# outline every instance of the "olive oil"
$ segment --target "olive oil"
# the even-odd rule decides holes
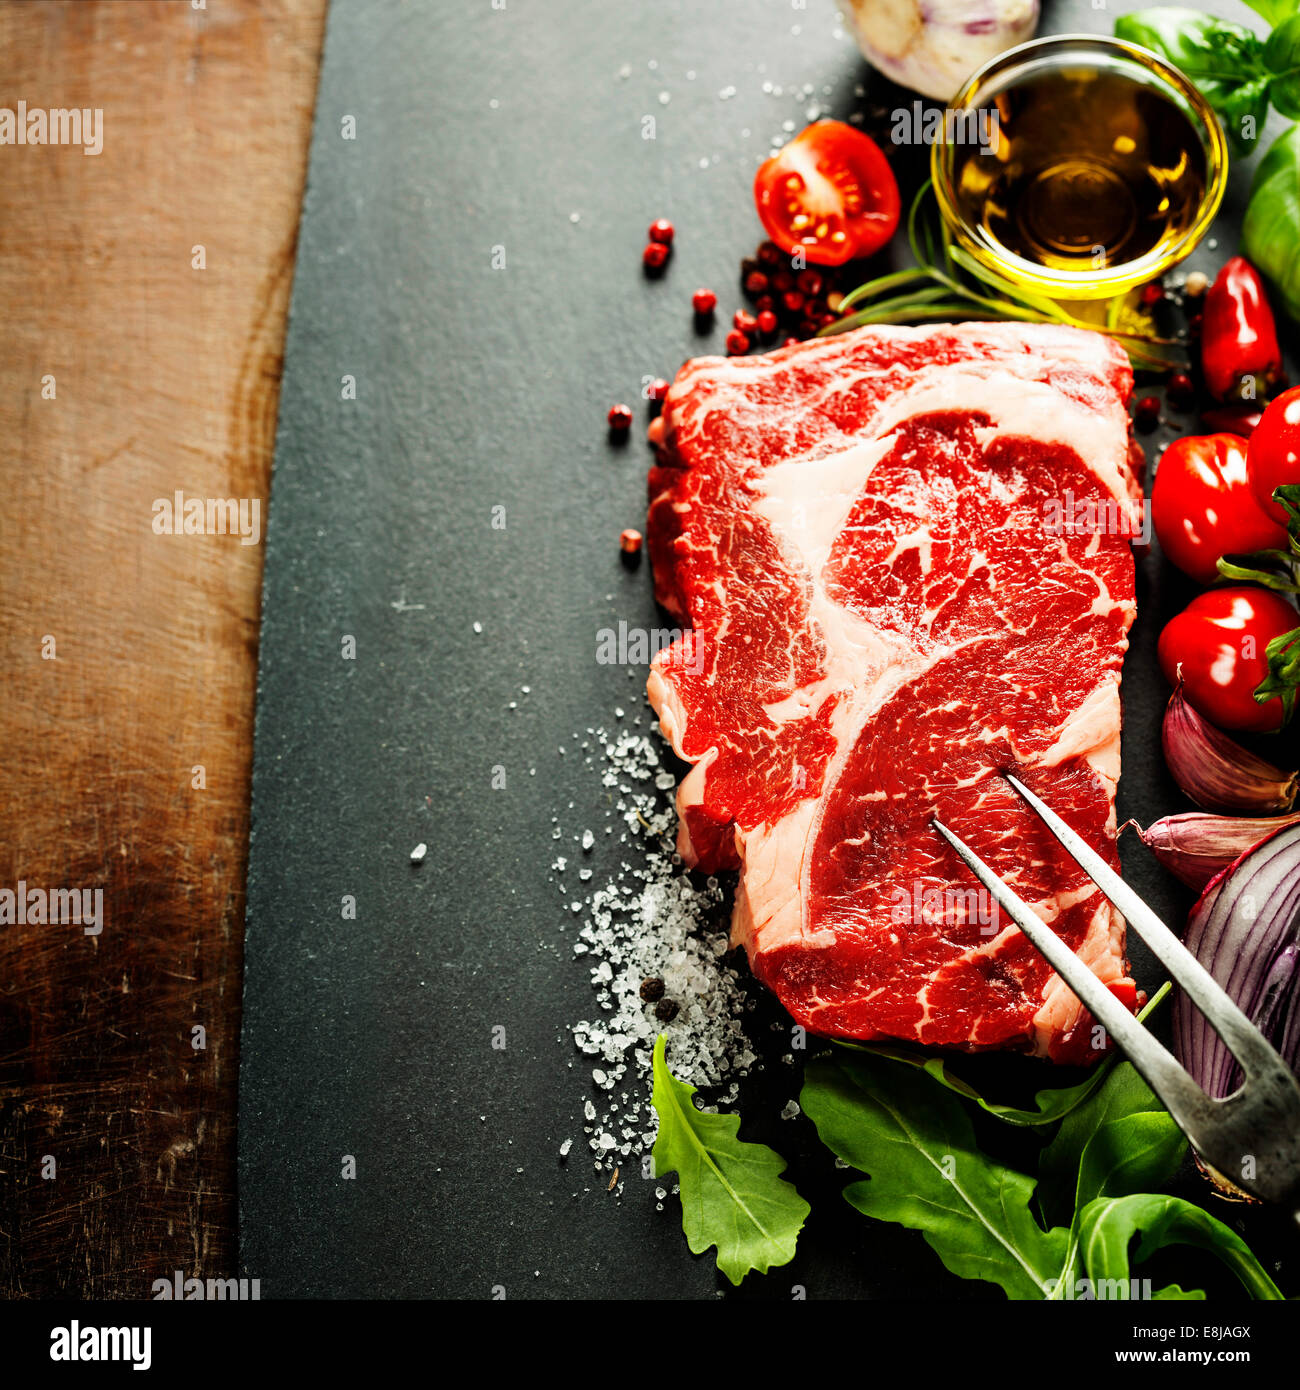
[[[958,210],[969,229],[991,246],[1049,269],[1077,273],[1118,267],[1178,242],[1196,219],[1206,198],[1207,157],[1193,122],[1171,98],[1135,79],[1090,68],[1062,66],[1037,73],[1005,87],[985,103],[997,113],[997,134],[990,153],[973,143],[955,150],[953,186]]]

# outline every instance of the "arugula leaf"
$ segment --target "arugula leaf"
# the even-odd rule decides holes
[[[659,1116],[659,1131],[652,1153],[657,1176],[675,1170],[680,1183],[683,1229],[691,1252],[701,1254],[713,1244],[717,1247],[717,1266],[735,1286],[752,1270],[764,1271],[788,1262],[795,1253],[797,1237],[811,1209],[791,1183],[779,1177],[787,1165],[783,1158],[768,1146],[738,1139],[739,1116],[703,1114],[691,1101],[696,1089],[673,1078],[666,1062],[666,1037],[661,1033],[654,1047],[652,1103]]]
[[[1077,1285],[1082,1212],[1097,1199],[1126,1197],[1165,1183],[1174,1175],[1187,1149],[1187,1140],[1171,1117],[1161,1110],[1130,1113],[1100,1125],[1087,1141],[1079,1160],[1066,1257],[1052,1297],[1071,1297]]]
[[[1137,1264],[1168,1244],[1188,1244],[1211,1252],[1232,1271],[1253,1299],[1280,1300],[1283,1295],[1238,1234],[1206,1212],[1179,1197],[1149,1194],[1136,1194],[1123,1197],[1101,1197],[1089,1203],[1081,1212],[1079,1245],[1083,1263],[1094,1284],[1100,1281],[1130,1281],[1130,1243],[1135,1235],[1141,1236],[1132,1261]],[[1204,1296],[1171,1285],[1154,1295],[1160,1299],[1186,1299]]]
[[[1168,1181],[1175,1173],[1187,1149],[1188,1141],[1170,1115],[1161,1109],[1127,1115],[1101,1125],[1086,1145],[1080,1164],[1076,1194],[1078,1208],[1083,1209],[1093,1200],[1148,1191]]]
[[[1023,1108],[990,1101],[972,1086],[949,1070],[945,1058],[917,1053],[894,1045],[872,1044],[860,1046],[840,1042],[837,1046],[900,1062],[924,1072],[947,1089],[976,1103],[984,1110],[1009,1124],[1025,1128],[1046,1125],[1061,1119],[1086,1099],[1106,1075],[1112,1059],[1106,1059],[1080,1083],[1070,1087],[1045,1088],[1035,1094],[1033,1108]]]
[[[1033,1178],[989,1160],[979,1149],[968,1114],[955,1096],[884,1059],[865,1055],[810,1063],[800,1101],[824,1141],[843,1161],[870,1175],[869,1181],[852,1183],[843,1196],[862,1213],[919,1230],[949,1270],[962,1277],[998,1283],[1012,1299],[1043,1299],[1067,1257],[1067,1232],[1062,1228],[1045,1232],[1032,1214]]]
[[[1100,1186],[1083,1196],[1083,1160],[1090,1143],[1103,1127],[1131,1116],[1147,1112],[1163,1112],[1163,1108],[1148,1085],[1126,1060],[1113,1067],[1090,1099],[1067,1114],[1052,1140],[1043,1150],[1039,1159],[1040,1205],[1047,1218],[1068,1222],[1076,1208],[1100,1194]]]
[[[1022,1127],[1044,1126],[1063,1119],[1090,1097],[1119,1061],[1119,1054],[1113,1050],[1099,1062],[1084,1080],[1070,1087],[1049,1087],[1035,1092],[1033,1108],[1023,1108],[990,1101],[968,1083],[948,1070],[945,1059],[894,1044],[854,1044],[841,1042],[835,1046],[889,1058],[924,1071],[942,1085],[979,1105],[984,1111],[1009,1124]],[[1173,985],[1167,980],[1149,999],[1137,1016],[1139,1022],[1145,1021],[1170,993]],[[1160,1108],[1152,1096],[1152,1104],[1141,1108]]]
[[[1188,1142],[1129,1063],[1119,1063],[1089,1101],[1069,1112],[1069,1133],[1055,1138],[1043,1153],[1042,1192],[1030,1175],[996,1162],[979,1150],[965,1103],[944,1082],[923,1068],[899,1066],[893,1058],[839,1051],[809,1064],[801,1101],[824,1143],[846,1163],[871,1176],[846,1188],[843,1196],[863,1214],[918,1229],[952,1273],[996,1283],[1013,1299],[1066,1299],[1076,1296],[1081,1276],[1091,1281],[1095,1296],[1128,1296],[1131,1238],[1141,1236],[1132,1261],[1139,1263],[1167,1244],[1190,1244],[1208,1250],[1231,1268],[1253,1298],[1282,1297],[1243,1241],[1224,1225],[1191,1203],[1141,1190],[1168,1182],[1182,1160]],[[1046,1225],[1034,1217],[1033,1202],[1073,1177],[1066,1225]],[[1161,1300],[1198,1300],[1205,1294],[1170,1284],[1153,1295]],[[1043,1200],[1051,1213],[1059,1204]]]

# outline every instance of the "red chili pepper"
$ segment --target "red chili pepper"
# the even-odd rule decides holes
[[[1207,386],[1217,400],[1263,400],[1268,386],[1280,376],[1282,362],[1273,315],[1258,272],[1240,255],[1228,261],[1205,296],[1202,332],[1202,362]]]

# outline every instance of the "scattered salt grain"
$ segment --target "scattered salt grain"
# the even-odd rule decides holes
[[[412,863],[418,863],[422,861],[427,852],[427,845],[421,841],[410,853],[410,859]]]

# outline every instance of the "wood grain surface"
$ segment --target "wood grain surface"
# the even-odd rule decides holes
[[[103,932],[93,937],[74,924],[0,925],[0,1296],[65,1296],[147,1297],[157,1277],[234,1273],[234,1124],[249,783],[262,549],[228,535],[155,535],[152,502],[173,495],[260,500],[264,532],[281,357],[326,0],[49,0],[0,2],[0,106],[102,108],[103,153],[92,157],[76,147],[0,146],[0,748],[4,821],[0,844],[0,887],[103,889]]]

